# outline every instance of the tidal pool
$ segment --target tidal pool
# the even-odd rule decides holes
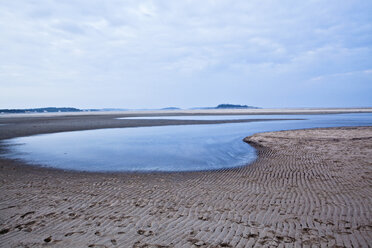
[[[61,169],[98,172],[110,172],[139,171],[143,172],[156,171],[188,171],[211,170],[236,167],[245,165],[257,159],[255,149],[242,141],[244,137],[260,132],[309,128],[345,126],[367,126],[372,125],[372,114],[342,114],[320,115],[263,115],[239,116],[239,119],[250,119],[297,118],[306,120],[288,120],[240,123],[170,126],[126,128],[105,129],[67,132],[37,135],[12,139],[1,142],[7,146],[7,152],[1,156],[8,158],[21,159],[27,163]],[[208,120],[231,119],[232,116],[207,116]],[[173,119],[170,115],[165,119]]]

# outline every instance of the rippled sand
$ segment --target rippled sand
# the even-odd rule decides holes
[[[46,245],[56,247],[210,247],[313,246],[367,247],[372,245],[372,127],[300,130],[258,134],[245,139],[259,150],[259,159],[251,165],[242,168],[211,172],[143,174],[109,174],[65,172],[51,169],[42,169],[23,165],[14,161],[0,160],[0,180],[1,184],[0,203],[0,243],[2,247],[38,247]]]

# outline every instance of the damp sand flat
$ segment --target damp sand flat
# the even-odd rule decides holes
[[[57,247],[151,247],[212,247],[244,247],[270,245],[312,245],[358,247],[371,247],[372,233],[372,193],[371,189],[372,179],[372,127],[300,130],[257,134],[245,140],[258,149],[259,158],[254,164],[238,169],[223,170],[214,172],[137,174],[117,174],[77,173],[31,167],[7,160],[0,160],[1,179],[0,210],[0,243],[5,247],[22,245],[36,248],[47,243]]]

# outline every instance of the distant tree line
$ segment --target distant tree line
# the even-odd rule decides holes
[[[46,108],[41,108],[23,109],[0,109],[0,113],[36,113],[55,112],[79,112],[83,110],[81,110],[76,108],[66,107],[60,107],[62,108],[54,107],[48,107]]]

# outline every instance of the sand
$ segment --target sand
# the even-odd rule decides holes
[[[259,158],[252,164],[241,168],[207,172],[141,174],[137,173],[123,173],[109,174],[72,172],[28,166],[16,161],[0,159],[0,241],[1,247],[190,247],[260,247],[264,246],[283,247],[372,247],[372,127],[314,129],[257,134],[244,140],[258,148]],[[26,124],[20,122],[7,129],[10,133],[1,133],[0,138],[14,137],[24,134],[45,132],[43,125],[48,125],[48,119],[36,124],[29,121],[28,128],[34,131],[23,130]],[[59,127],[52,130],[60,130],[64,128],[61,122],[49,120]]]

